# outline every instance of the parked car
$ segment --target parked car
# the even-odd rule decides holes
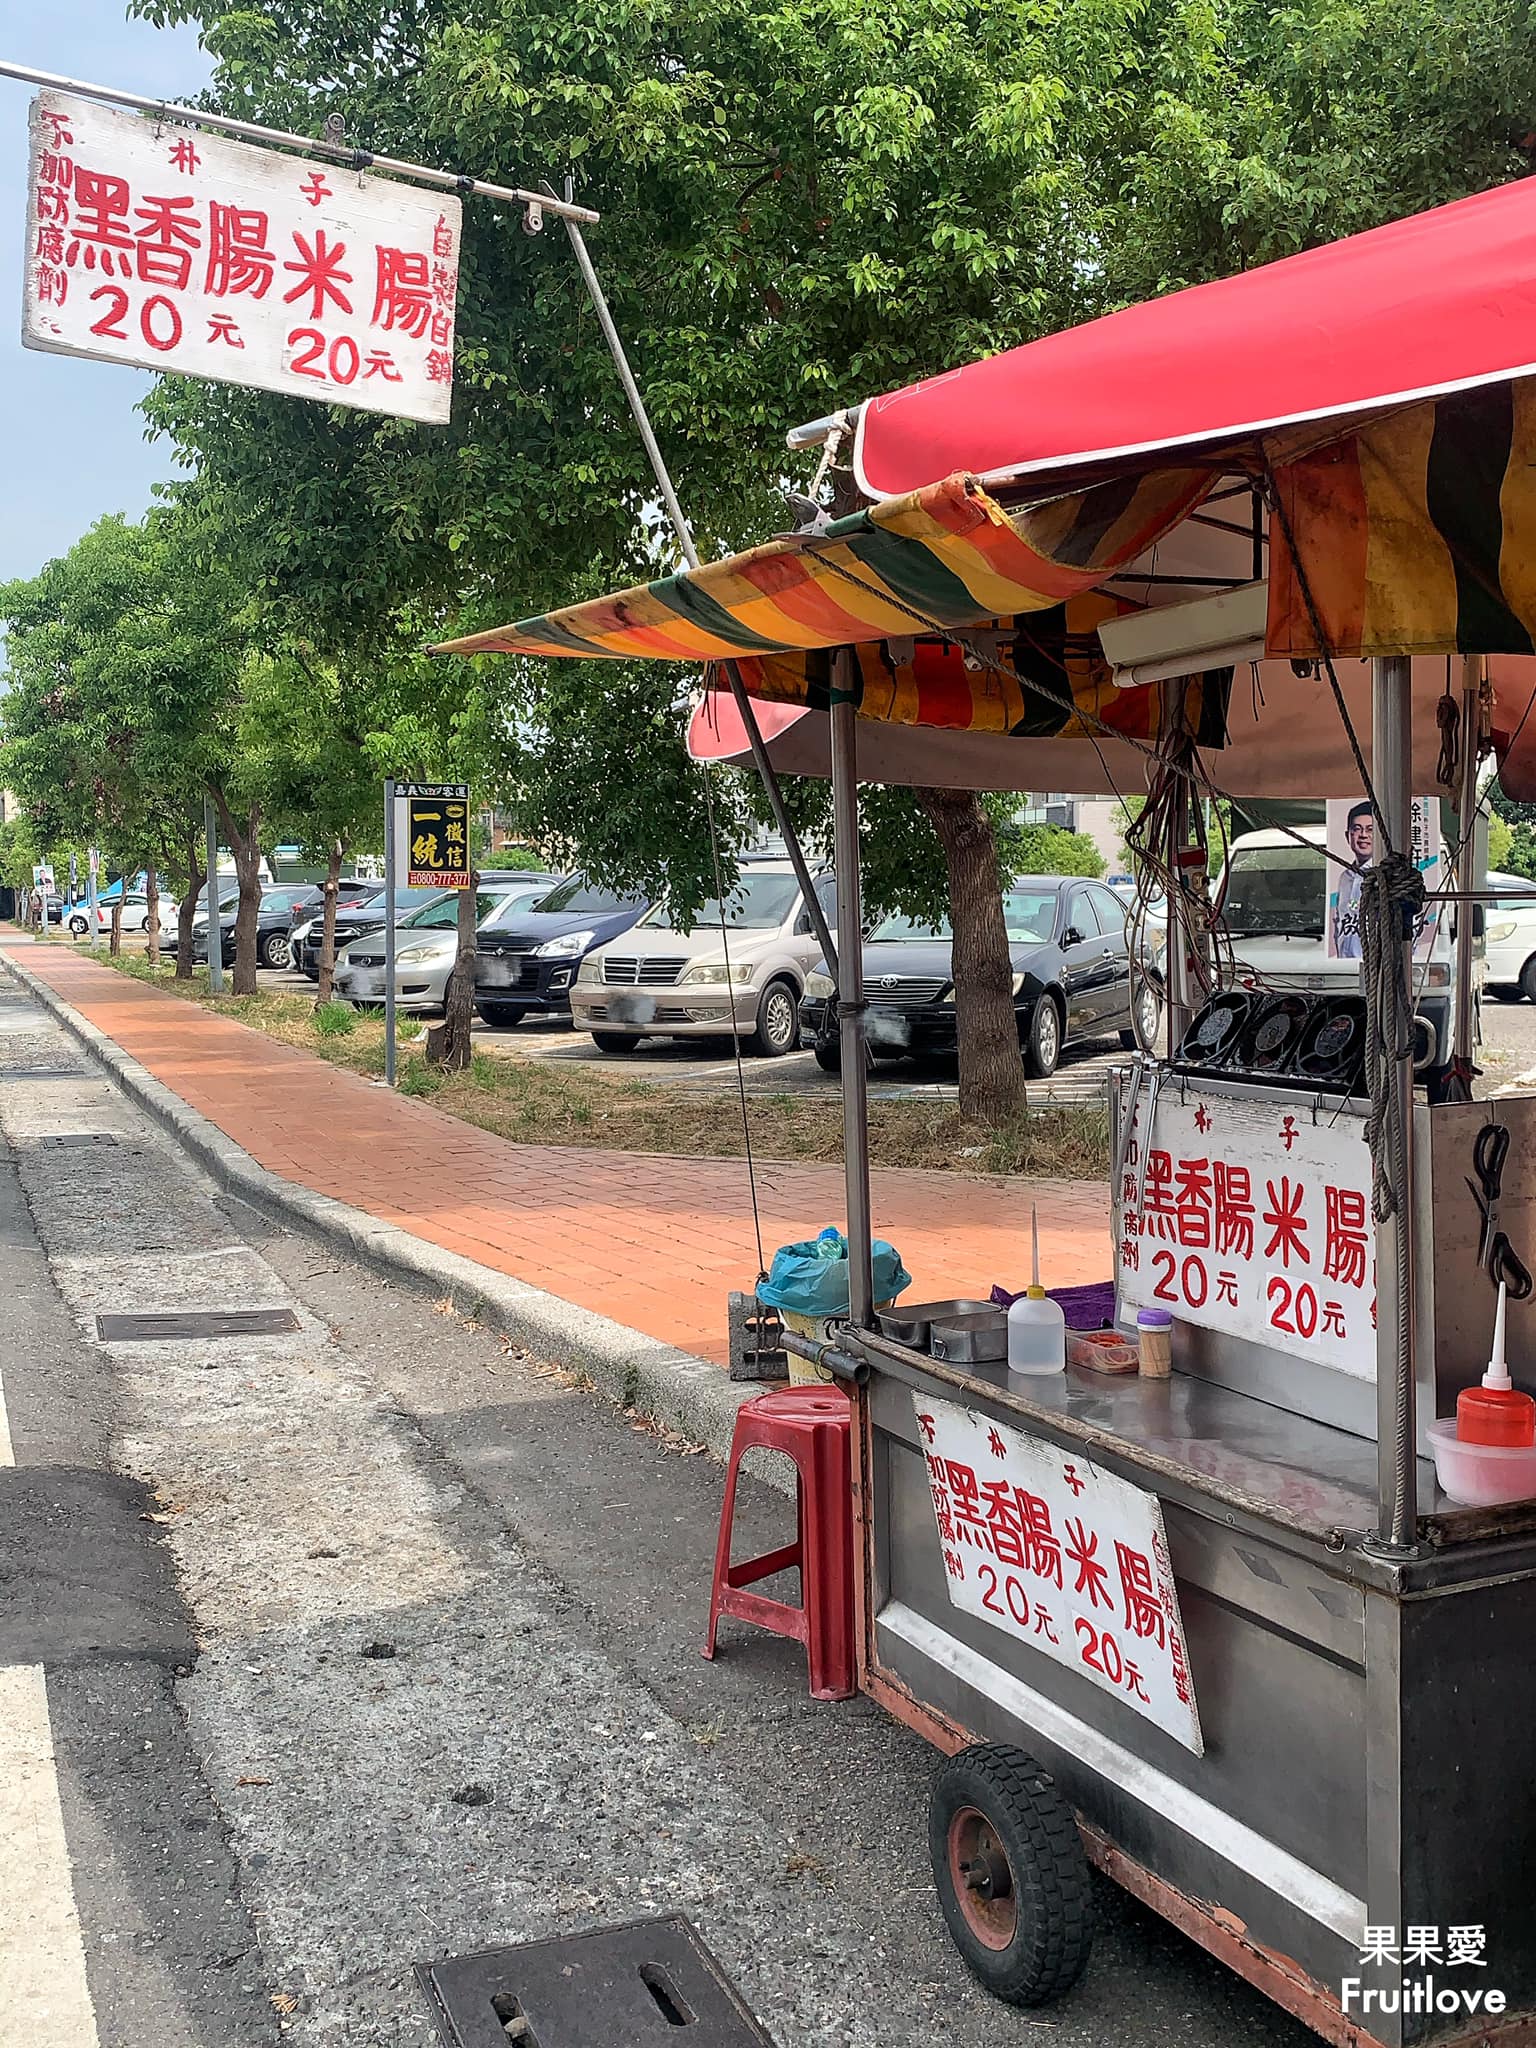
[[[342,876],[337,883],[337,910],[359,904],[379,894],[382,886],[377,880]],[[291,927],[295,929],[321,914],[323,908],[324,892],[321,884],[306,885],[314,893],[294,902],[291,912]]]
[[[1526,1000],[1536,1002],[1536,886],[1526,878],[1490,871],[1487,879],[1491,889],[1522,893],[1487,907],[1484,931],[1486,987],[1517,990]]]
[[[440,897],[402,919],[396,927],[395,1000],[398,1010],[421,1011],[444,1008],[457,952],[458,891],[444,891]],[[354,940],[338,954],[333,987],[336,996],[359,1004],[382,1002],[385,988],[385,960],[382,929],[367,938]],[[476,896],[477,931],[503,912],[515,915],[539,902],[563,878],[520,871],[484,872]]]
[[[258,965],[281,969],[289,964],[291,900],[298,885],[279,885],[263,891],[258,905],[256,946]],[[219,911],[221,961],[231,967],[236,957],[236,932],[239,898],[238,891],[220,898]],[[205,962],[209,958],[207,910],[202,910],[194,917],[191,934],[191,956],[194,962]],[[179,950],[174,939],[170,950]]]
[[[1138,974],[1133,983],[1124,906],[1104,884],[1075,877],[1027,876],[1016,879],[1002,897],[1013,975],[1014,1008],[1025,1067],[1035,1078],[1051,1075],[1067,1045],[1117,1033],[1126,1048],[1154,1041],[1160,1004],[1153,986]],[[947,919],[936,926],[893,915],[874,927],[863,950],[867,1038],[872,1056],[953,1055],[957,1047],[955,992],[951,972],[952,933]],[[823,1069],[836,1072],[840,1063],[834,983],[823,962],[810,977],[801,1021]]]
[[[807,976],[823,953],[790,862],[767,860],[744,865],[723,907],[717,898],[704,903],[689,933],[675,929],[660,906],[646,912],[626,936],[593,949],[583,961],[571,998],[572,1022],[606,1052],[630,1052],[649,1036],[683,1038],[734,1035],[756,1056],[776,1056],[792,1051],[799,1042],[799,1010]],[[815,884],[829,923],[835,918],[834,880],[826,875]]]
[[[385,891],[375,884],[368,894],[344,905],[338,903],[335,927],[335,944],[338,951],[347,943],[383,929],[387,920]],[[290,964],[312,980],[318,980],[323,918],[313,914],[290,932]],[[442,892],[420,887],[399,887],[394,896],[395,921],[420,908]]]
[[[486,923],[477,946],[476,1009],[483,1022],[502,1029],[517,1025],[530,1012],[561,1017],[569,1013],[572,987],[583,960],[592,949],[630,929],[649,905],[645,896],[607,889],[578,874],[563,882],[527,910],[508,908]]]
[[[134,892],[122,896],[122,917],[120,929],[124,932],[148,932],[150,924],[148,899],[145,895]],[[91,913],[89,903],[81,902],[69,907],[66,922],[68,931],[77,938],[91,936]],[[178,907],[175,897],[163,892],[159,898],[159,927],[162,935],[173,935],[176,929]],[[98,900],[95,913],[96,936],[109,936],[112,926],[113,903]]]

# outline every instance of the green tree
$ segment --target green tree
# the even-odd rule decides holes
[[[152,942],[158,943],[158,878],[167,873],[184,882],[178,972],[190,972],[190,922],[200,869],[198,843],[204,783],[220,764],[219,716],[232,682],[231,631],[220,609],[221,591],[192,570],[178,517],[162,510],[133,525],[116,516],[103,520],[35,577],[0,588],[0,620],[5,623],[9,687],[0,705],[4,776],[28,807],[34,834],[44,844],[95,842],[125,872],[148,871]]]

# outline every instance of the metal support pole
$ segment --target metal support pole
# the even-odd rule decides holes
[[[1476,890],[1479,870],[1476,818],[1479,740],[1481,736],[1481,689],[1485,658],[1470,655],[1463,658],[1463,687],[1460,738],[1460,774],[1457,807],[1458,858],[1454,885],[1458,891],[1468,893]],[[1456,915],[1452,1044],[1449,1052],[1458,1060],[1471,1062],[1474,1050],[1472,984],[1477,932],[1482,913],[1465,905]]]
[[[564,222],[571,248],[617,373],[662,500],[689,570],[699,567],[698,553],[646,408],[578,223],[567,215]],[[745,729],[754,763],[763,782],[778,831],[783,838],[816,934],[824,949],[831,973],[837,973],[836,947],[815,891],[799,838],[788,815],[781,788],[735,662],[720,663]]]
[[[1166,1013],[1167,1056],[1171,1059],[1185,1036],[1191,1018],[1190,983],[1188,956],[1189,938],[1185,913],[1183,858],[1188,845],[1189,789],[1182,778],[1177,778],[1169,811],[1169,842],[1166,853],[1169,878],[1165,959],[1167,964]]]
[[[358,169],[373,169],[412,179],[467,196],[484,197],[538,209],[578,223],[597,223],[598,213],[544,193],[506,187],[435,168],[375,154],[341,142],[318,139],[99,85],[0,59],[0,76],[116,105],[142,110],[165,120],[178,121],[252,141],[278,144]]]
[[[1377,1292],[1377,1399],[1379,1535],[1393,1550],[1413,1547],[1417,1520],[1417,1471],[1415,1406],[1413,1094],[1413,1034],[1410,1021],[1393,1016],[1371,1020],[1375,1026],[1402,1031],[1402,1046],[1391,1081],[1397,1096],[1395,1109],[1404,1140],[1395,1212],[1376,1226]],[[1372,775],[1387,840],[1395,851],[1412,855],[1411,685],[1409,660],[1405,656],[1374,659]],[[1412,933],[1401,938],[1405,956],[1405,986],[1412,988]],[[1385,853],[1378,834],[1378,858]]]
[[[384,785],[384,879],[386,916],[384,930],[385,1016],[385,1085],[391,1088],[395,1087],[397,1058],[395,965],[396,943],[394,913],[396,887],[395,804],[395,782],[387,779]]]
[[[844,1152],[849,1268],[850,1319],[858,1327],[869,1327],[872,1317],[871,1203],[868,1158],[867,1084],[862,949],[862,918],[858,816],[856,710],[852,694],[852,655],[844,648],[834,655],[836,686],[831,713],[831,759],[838,930],[838,993],[841,1081],[844,1111]]]
[[[217,874],[217,855],[218,845],[215,807],[211,796],[205,795],[204,815],[209,983],[210,993],[216,995],[223,993],[222,931],[219,913]]]

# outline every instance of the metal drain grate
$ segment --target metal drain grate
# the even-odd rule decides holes
[[[774,2048],[686,1918],[675,1915],[562,1938],[496,1949],[417,1967],[447,2048],[616,2048],[663,2048],[672,2041],[693,2048]]]
[[[79,1066],[38,1064],[0,1067],[0,1081],[52,1079],[59,1078],[83,1078],[85,1070]]]
[[[72,1132],[47,1136],[40,1139],[43,1149],[73,1148],[91,1145],[116,1145],[118,1141],[114,1133]]]
[[[98,1340],[105,1342],[188,1340],[204,1338],[287,1334],[299,1331],[302,1326],[293,1311],[285,1308],[232,1311],[174,1311],[127,1314],[99,1314],[96,1319]]]

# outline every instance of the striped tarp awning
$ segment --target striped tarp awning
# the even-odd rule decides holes
[[[464,654],[505,653],[581,658],[661,658],[698,663],[743,656],[761,659],[786,691],[795,686],[793,663],[772,658],[875,642],[933,629],[977,627],[1061,606],[1115,575],[1179,522],[1212,487],[1208,472],[1180,468],[1116,480],[1009,513],[969,478],[961,475],[835,521],[822,536],[781,538],[757,548],[606,597],[446,643],[435,651]]]
[[[1268,652],[1310,658],[1326,650],[1337,656],[1445,653],[1528,655],[1536,651],[1536,379],[1521,378],[1419,403],[1362,425],[1355,432],[1286,460],[1278,447],[1271,451],[1282,519],[1272,518]],[[1285,537],[1288,529],[1305,572],[1305,588]]]

